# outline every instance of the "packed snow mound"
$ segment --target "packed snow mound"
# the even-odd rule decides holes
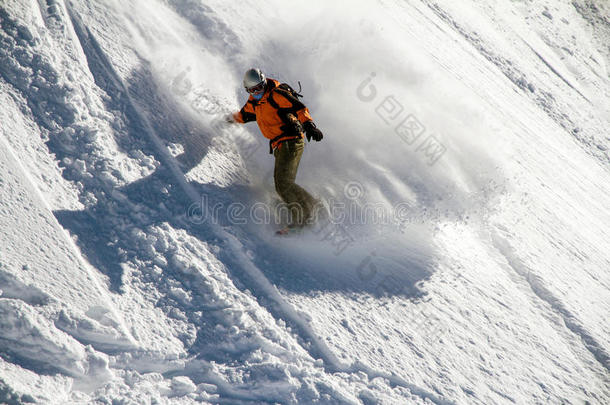
[[[609,403],[610,327],[605,319],[610,311],[610,152],[610,8],[604,2],[589,0],[496,3],[479,0],[458,3],[445,0],[355,2],[348,7],[317,2],[246,4],[226,1],[170,0],[105,1],[17,0],[0,6],[0,403],[232,403],[382,404]],[[325,139],[307,144],[297,181],[323,202],[328,214],[306,233],[293,239],[272,236],[285,221],[273,184],[273,160],[256,125],[227,125],[222,118],[246,102],[240,76],[254,65],[271,77],[299,88]]]

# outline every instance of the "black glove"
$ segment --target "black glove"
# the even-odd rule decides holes
[[[303,125],[306,135],[308,142],[313,138],[314,140],[318,142],[322,140],[323,138],[323,133],[318,129],[313,121],[308,121],[303,124]]]
[[[304,131],[304,128],[297,118],[292,114],[287,114],[287,124],[282,127],[283,132],[288,135],[299,136],[299,138]]]
[[[293,120],[295,121],[292,121],[288,124],[284,126],[286,134],[296,136],[301,136],[301,135],[304,131],[302,124],[297,120]]]

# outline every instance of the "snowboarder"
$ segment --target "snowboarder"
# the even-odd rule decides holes
[[[299,230],[309,223],[315,213],[316,200],[304,189],[295,183],[297,171],[304,148],[304,136],[309,140],[321,141],[324,135],[315,125],[306,106],[299,99],[300,95],[286,84],[280,84],[277,80],[266,78],[260,69],[252,68],[245,72],[243,83],[245,89],[250,95],[246,103],[241,110],[227,116],[227,121],[233,123],[244,123],[256,120],[261,132],[269,141],[269,151],[275,156],[274,181],[276,191],[284,202],[290,207],[291,221],[287,227],[276,233],[284,235]]]

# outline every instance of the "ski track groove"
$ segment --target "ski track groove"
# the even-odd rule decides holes
[[[505,259],[507,263],[514,272],[524,279],[527,284],[536,297],[547,304],[553,312],[557,314],[563,321],[568,330],[578,337],[584,346],[604,369],[610,372],[610,356],[602,346],[585,328],[580,322],[551,291],[549,291],[540,278],[517,256],[508,241],[494,229],[491,234],[492,244]]]
[[[216,225],[210,224],[211,239],[216,238],[224,242],[225,252],[222,258],[224,263],[233,263],[248,276],[251,281],[247,287],[251,290],[259,291],[263,297],[257,297],[269,300],[275,305],[266,308],[278,319],[283,319],[297,330],[297,340],[313,359],[319,358],[323,361],[325,370],[330,373],[336,372],[353,373],[363,372],[371,380],[378,377],[386,378],[392,386],[401,386],[409,390],[414,395],[439,405],[450,405],[454,402],[440,398],[424,389],[413,384],[394,374],[379,372],[361,363],[345,364],[339,360],[321,338],[317,336],[306,320],[297,313],[295,309],[284,300],[275,286],[266,278],[261,270],[253,264],[244,251],[243,246],[235,236]],[[166,165],[177,184],[192,203],[200,203],[201,197],[194,187],[188,183],[177,161],[171,155],[142,110],[132,98],[126,85],[120,77],[90,30],[88,29],[70,3],[65,5],[76,36],[75,40],[85,49],[95,54],[103,64],[105,79],[110,79],[125,98],[126,103],[132,108],[144,131],[154,147],[162,164]],[[91,62],[87,56],[87,63]]]
[[[520,36],[519,36],[522,40],[528,47],[547,67],[557,76],[565,83],[591,104],[592,104],[590,100],[581,92],[567,79],[559,72],[553,67],[551,63],[546,60],[531,44]]]

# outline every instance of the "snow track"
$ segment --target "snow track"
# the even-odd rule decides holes
[[[533,271],[516,256],[515,252],[506,240],[497,231],[493,231],[491,236],[493,244],[500,253],[505,257],[508,264],[517,274],[525,280],[530,287],[532,291],[538,298],[546,303],[561,319],[567,328],[578,337],[586,348],[600,364],[604,368],[610,372],[610,357],[603,346],[588,332],[575,315],[570,312],[557,297],[545,287],[543,280],[535,275]]]

